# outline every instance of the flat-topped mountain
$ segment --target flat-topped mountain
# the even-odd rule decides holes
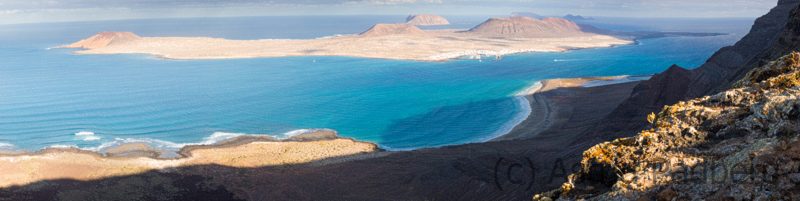
[[[409,24],[376,24],[366,31],[362,32],[359,36],[373,37],[377,36],[396,35],[422,35],[426,32],[413,25]]]
[[[512,11],[511,16],[519,16],[530,17],[535,19],[539,19],[546,18],[542,15],[540,15],[536,13],[530,12],[513,12]]]
[[[516,16],[508,18],[492,18],[469,30],[468,32],[487,36],[524,37],[549,37],[571,35],[580,35],[584,34],[578,25],[571,21],[560,18],[545,18],[541,20],[522,16]]]
[[[141,37],[131,32],[101,32],[97,34],[86,39],[81,40],[72,44],[64,46],[66,48],[76,48],[93,49],[105,47],[115,44],[125,43],[136,40],[141,39]]]
[[[416,15],[411,15],[407,17],[406,22],[406,23],[410,25],[421,26],[425,26],[446,25],[450,25],[449,21],[445,18],[441,16],[429,14],[420,14]]]

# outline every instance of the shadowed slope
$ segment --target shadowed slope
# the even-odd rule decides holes
[[[680,100],[685,100],[715,93],[730,87],[733,82],[742,78],[749,71],[754,68],[788,53],[800,47],[800,43],[797,39],[800,34],[798,27],[800,23],[800,16],[795,9],[800,4],[800,0],[781,0],[769,13],[757,19],[748,34],[734,45],[720,49],[704,64],[695,70],[679,70],[677,66],[673,66],[669,70],[655,76],[650,80],[640,83],[628,99],[624,102],[595,129],[587,132],[596,137],[607,140],[623,136],[629,136],[642,129],[646,124],[643,120],[648,113],[656,111],[665,105],[672,104]]]

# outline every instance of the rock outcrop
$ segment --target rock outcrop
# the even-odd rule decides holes
[[[376,24],[366,31],[359,34],[360,36],[369,37],[383,36],[392,35],[424,35],[426,32],[413,25],[407,24]]]
[[[92,49],[101,48],[109,46],[116,44],[126,43],[132,41],[140,39],[141,37],[131,32],[101,32],[91,37],[62,47],[69,48],[75,48]]]
[[[800,0],[780,0],[777,6],[767,14],[757,19],[748,34],[735,44],[721,49],[712,56],[705,64],[693,70],[669,70],[653,77],[653,79],[641,83],[634,91],[629,98],[593,130],[587,131],[589,135],[606,140],[632,135],[647,125],[643,120],[648,113],[654,112],[665,105],[673,104],[680,100],[686,100],[716,93],[729,88],[735,81],[740,79],[749,71],[754,68],[788,53],[800,47],[800,28],[800,15],[796,9],[800,3]]]
[[[549,200],[556,198],[567,200],[587,199],[600,200],[800,200],[800,178],[800,84],[800,53],[794,52],[751,71],[738,81],[732,84],[733,88],[729,90],[664,107],[658,114],[652,113],[647,117],[649,129],[641,131],[637,136],[619,139],[597,145],[584,152],[580,170],[569,178],[560,189],[534,196],[534,200]]]
[[[411,15],[407,17],[406,22],[408,24],[418,26],[430,26],[445,25],[449,25],[450,23],[447,19],[441,16],[429,14],[420,14],[418,15]]]
[[[517,37],[550,37],[570,35],[577,35],[584,34],[578,25],[571,21],[560,18],[545,18],[541,20],[522,16],[514,16],[516,17],[504,18],[492,18],[469,30],[466,32],[488,36]]]

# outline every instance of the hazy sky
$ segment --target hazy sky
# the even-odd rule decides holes
[[[0,0],[0,24],[61,21],[106,20],[112,19],[217,16],[255,16],[278,15],[341,15],[364,14],[392,14],[431,13],[446,15],[503,15],[519,11],[532,12],[544,15],[559,16],[570,13],[594,16],[668,17],[750,17],[759,16],[765,13],[776,4],[777,0],[174,0],[170,1],[162,0]]]

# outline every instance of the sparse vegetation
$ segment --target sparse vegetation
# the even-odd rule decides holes
[[[737,83],[736,88],[714,95],[681,102],[663,108],[661,112],[648,114],[647,119],[653,128],[640,132],[637,136],[619,139],[597,145],[584,152],[581,171],[569,176],[568,182],[559,189],[534,196],[534,200],[562,199],[569,200],[589,199],[596,200],[691,200],[708,199],[731,200],[799,200],[799,196],[794,189],[800,188],[796,183],[800,182],[800,147],[797,135],[800,130],[800,64],[800,53],[795,52],[753,70]],[[747,166],[757,167],[734,182],[730,176],[729,167]],[[692,170],[699,168],[706,172],[700,175],[692,175]],[[726,178],[721,182],[710,182],[717,178]],[[724,167],[707,169],[708,165]]]

